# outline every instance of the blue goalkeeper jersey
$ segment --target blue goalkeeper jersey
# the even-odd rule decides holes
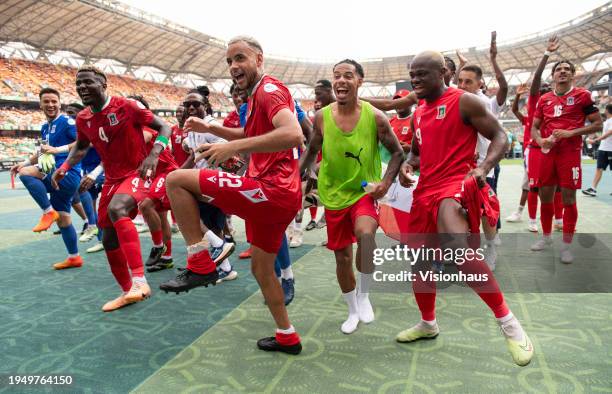
[[[41,128],[41,135],[43,140],[43,144],[49,145],[53,147],[59,147],[73,143],[76,139],[76,125],[75,120],[64,114],[59,114],[53,121],[43,124]],[[55,159],[56,167],[59,168],[64,162],[68,156],[68,152],[55,154]],[[77,163],[72,169],[80,175],[81,169],[81,164]]]

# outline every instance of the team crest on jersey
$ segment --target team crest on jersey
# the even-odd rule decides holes
[[[574,105],[574,97],[568,97],[567,100],[566,105],[571,106],[569,105]]]
[[[215,184],[217,183],[217,177],[215,176],[210,176],[212,177],[208,177],[207,180]]]
[[[111,113],[107,115],[109,122],[111,126],[117,125],[119,123],[117,117],[115,113]]]
[[[436,119],[444,119],[446,114],[446,105],[442,105],[437,107],[437,114]]]
[[[243,195],[252,202],[254,203],[258,203],[266,201],[268,201],[268,199],[260,188],[256,188],[258,189],[239,191]]]
[[[52,125],[50,132],[51,134],[55,133],[56,129],[56,125],[54,125],[56,124]]]

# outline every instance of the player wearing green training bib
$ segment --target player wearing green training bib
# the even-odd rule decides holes
[[[314,121],[314,136],[301,164],[302,173],[309,173],[318,153],[322,148],[322,157],[318,178],[319,197],[325,208],[325,216],[327,221],[328,249],[333,250],[336,258],[338,282],[349,309],[348,319],[341,325],[341,331],[346,334],[356,331],[359,321],[370,324],[375,318],[368,294],[374,267],[372,261],[373,252],[376,247],[374,236],[379,223],[375,200],[384,196],[398,173],[402,158],[402,149],[384,113],[358,98],[358,89],[363,82],[364,75],[362,66],[353,60],[345,59],[334,66],[332,85],[337,101],[317,112]],[[381,181],[381,161],[378,147],[380,141],[393,156]],[[352,245],[356,239],[358,244],[356,259],[356,267],[361,274],[360,285],[358,290],[352,265],[353,256]],[[364,181],[370,183],[373,190],[367,194],[360,184]]]

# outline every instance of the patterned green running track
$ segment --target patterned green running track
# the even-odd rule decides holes
[[[442,333],[436,340],[408,345],[394,343],[395,334],[418,320],[419,314],[411,294],[372,293],[377,320],[347,337],[338,330],[347,313],[335,280],[333,254],[316,245],[324,236],[321,230],[305,233],[308,246],[292,250],[295,265],[297,298],[289,308],[290,317],[303,338],[304,352],[298,358],[256,351],[255,340],[273,332],[273,323],[245,263],[235,262],[241,279],[209,289],[200,289],[181,296],[157,293],[145,302],[111,314],[100,313],[99,307],[118,292],[102,255],[87,256],[87,268],[57,273],[48,269],[53,262],[64,255],[60,240],[48,235],[35,236],[27,230],[35,223],[38,213],[21,190],[6,191],[6,179],[0,173],[0,248],[3,258],[3,278],[0,292],[0,373],[72,373],[76,385],[59,391],[121,393],[133,390],[139,393],[186,392],[438,392],[442,393],[561,392],[612,392],[612,318],[609,294],[507,294],[508,303],[530,334],[538,351],[532,363],[523,369],[513,365],[495,322],[482,302],[469,292],[439,294],[437,306]],[[604,179],[598,200],[579,196],[579,232],[611,233],[612,227],[607,218],[612,200],[607,197],[610,183]],[[503,166],[501,179],[502,217],[507,216],[517,204],[521,172],[520,166]],[[154,286],[172,274],[163,272],[148,277]],[[524,224],[504,224],[504,232],[522,232]],[[181,239],[177,237],[175,251],[180,260],[184,257]],[[150,246],[147,235],[142,238],[145,250]],[[585,166],[586,182],[593,169]],[[16,392],[12,388],[0,387],[0,392]]]

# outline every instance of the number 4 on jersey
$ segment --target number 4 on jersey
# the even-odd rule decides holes
[[[104,141],[108,143],[109,142],[108,138],[105,133],[103,127],[99,127],[99,136],[100,140]]]

